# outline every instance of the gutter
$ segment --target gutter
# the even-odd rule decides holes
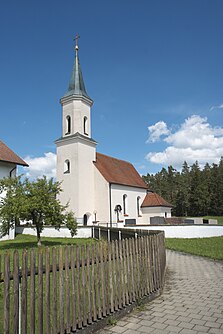
[[[15,169],[16,171],[16,166],[9,172],[9,176],[11,179],[12,175],[12,173]]]

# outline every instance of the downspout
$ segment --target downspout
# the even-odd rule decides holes
[[[111,195],[111,183],[109,183],[109,198],[110,212],[110,227],[112,227],[112,210]]]
[[[15,169],[16,171],[16,166],[9,172],[9,176],[11,179],[12,175],[12,173]]]

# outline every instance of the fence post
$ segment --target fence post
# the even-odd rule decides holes
[[[5,258],[4,277],[4,333],[7,334],[9,333],[10,319],[10,255],[7,253],[6,252]]]
[[[121,234],[122,236],[122,232],[120,231],[119,231],[119,239],[120,241],[122,239]]]
[[[22,254],[22,291],[21,308],[22,320],[21,324],[22,328],[22,333],[26,334],[27,332],[27,310],[28,312],[27,305],[27,269],[28,271],[27,264],[27,253],[25,249]]]
[[[112,241],[110,239],[110,229],[108,229],[108,242]]]
[[[99,235],[99,241],[101,238],[101,231],[100,226],[98,231]]]

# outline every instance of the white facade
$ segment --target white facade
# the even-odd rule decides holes
[[[111,187],[111,197],[112,219],[112,223],[127,223],[129,219],[135,219],[137,224],[141,224],[143,221],[141,206],[143,200],[146,195],[146,189],[139,188],[126,186],[122,185],[112,184]],[[118,219],[117,216],[118,215],[115,209],[116,205],[120,205],[122,209],[120,213]],[[124,206],[125,206],[125,210],[124,211]],[[124,205],[124,201],[125,201],[125,205]],[[125,195],[125,199],[124,198]]]
[[[95,188],[95,205],[96,217],[96,221],[99,221],[100,224],[105,224],[110,223],[110,196],[109,183],[105,180],[101,174],[95,166],[94,167]]]
[[[4,162],[5,161],[0,161],[0,179],[3,179],[5,177],[15,177],[16,175],[16,164],[12,163]]]
[[[62,182],[62,187],[63,191],[60,193],[59,198],[62,204],[69,203],[69,209],[72,210],[77,218],[82,218],[86,213],[89,217],[89,213],[94,211],[94,167],[93,162],[95,159],[95,143],[81,137],[76,136],[74,137],[68,137],[62,140],[57,143],[57,180]],[[66,161],[69,161],[69,171],[65,171],[66,165]]]
[[[166,207],[158,206],[156,207],[143,207],[142,210],[143,220],[143,224],[149,224],[151,223],[150,220],[151,217],[159,217],[170,218],[171,216],[171,209],[170,207]]]
[[[92,103],[86,98],[82,97],[81,99],[77,97],[73,97],[67,98],[62,98],[61,101],[62,106],[63,110],[63,114],[62,123],[63,121],[62,130],[62,135],[63,137],[68,136],[72,133],[75,134],[75,133],[79,133],[91,138],[91,132],[90,107]],[[70,129],[69,126],[69,121],[70,123]]]
[[[62,138],[56,141],[57,149],[57,181],[62,182],[61,186],[63,191],[59,194],[59,199],[63,205],[69,204],[68,209],[73,211],[78,221],[85,225],[91,223],[93,218],[92,214],[95,209],[94,167],[93,162],[96,158],[96,142],[91,137],[91,129],[90,108],[93,102],[91,99],[81,95],[76,95],[74,94],[66,96],[61,99],[62,111]]]

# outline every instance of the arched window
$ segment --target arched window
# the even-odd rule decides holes
[[[67,158],[67,160],[65,160],[64,165],[64,173],[70,173],[70,162]]]
[[[123,196],[123,214],[125,215],[127,212],[127,196],[125,193]]]
[[[70,134],[71,132],[71,117],[68,115],[66,118],[66,134]]]
[[[88,120],[86,116],[84,118],[84,124],[83,122],[84,128],[84,134],[87,135],[88,135]]]
[[[140,196],[138,196],[137,199],[137,215],[140,216]]]

